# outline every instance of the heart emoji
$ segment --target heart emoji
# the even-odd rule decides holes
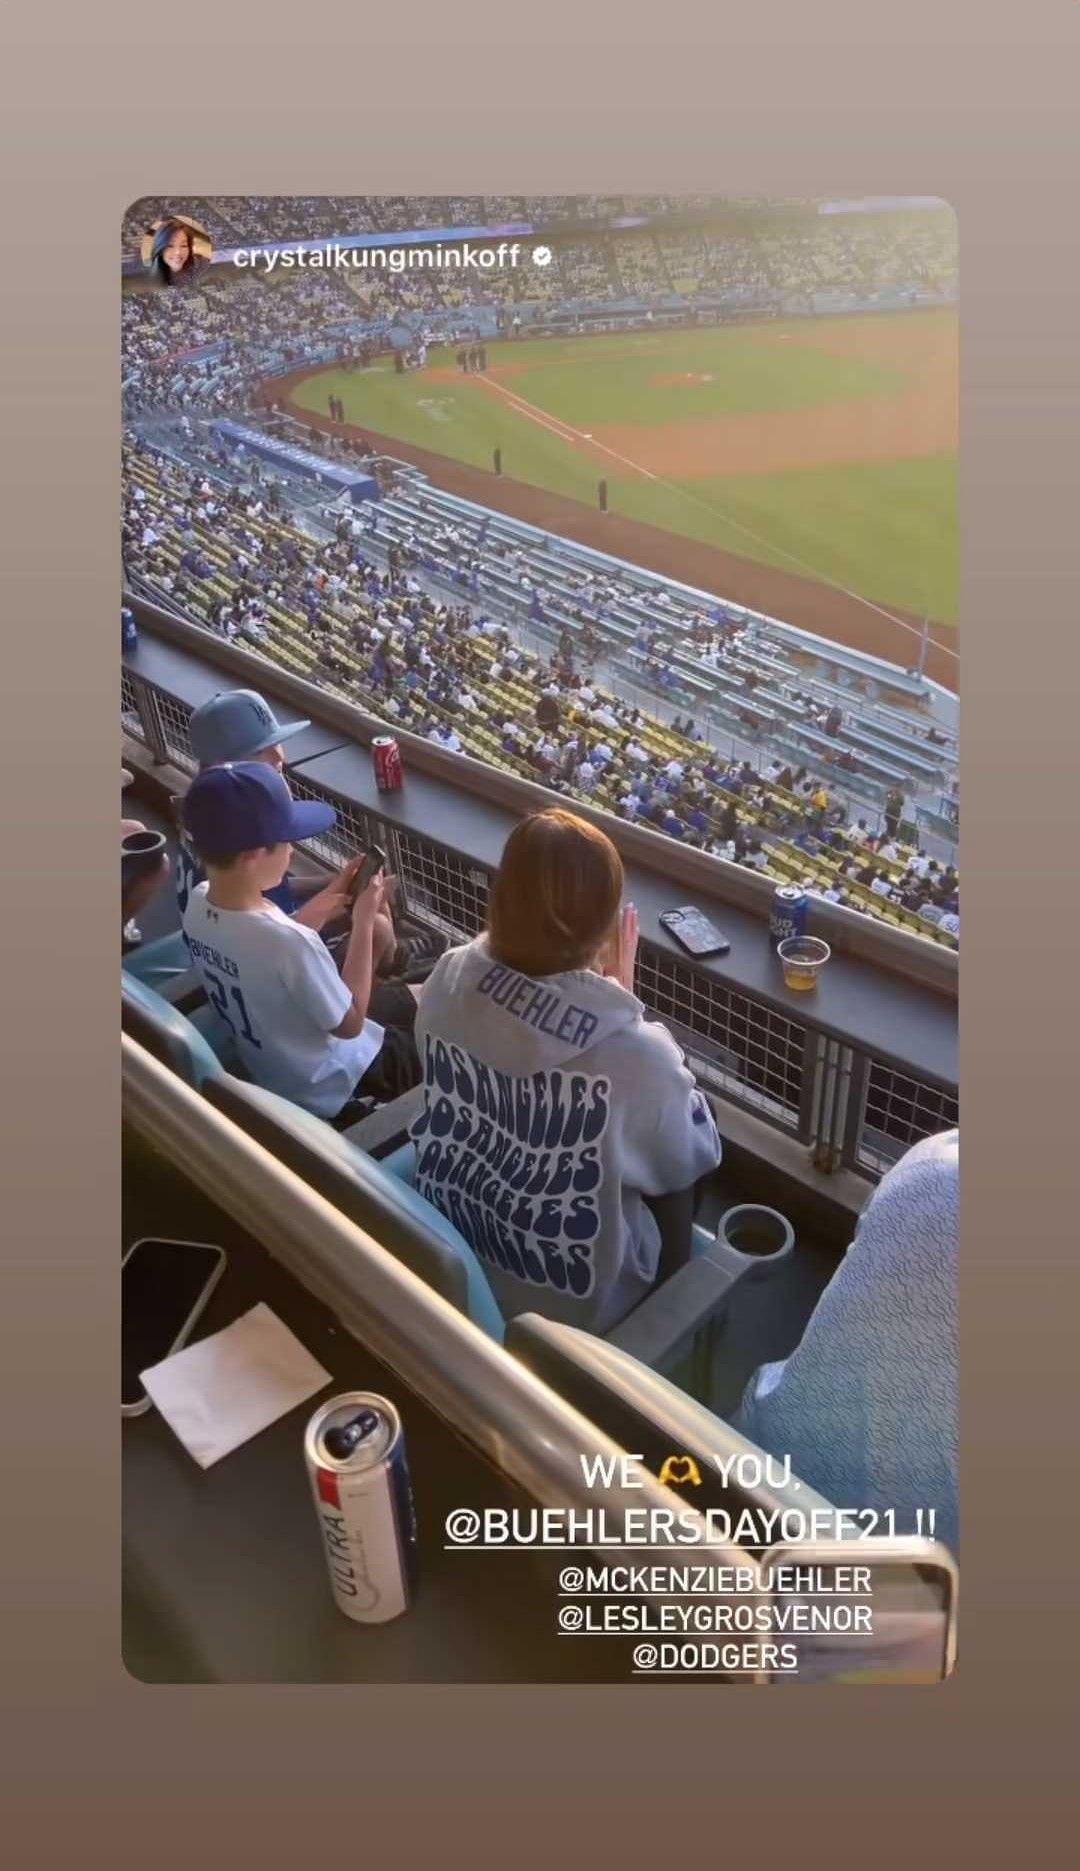
[[[658,1478],[662,1484],[673,1483],[691,1483],[696,1486],[701,1486],[701,1477],[696,1462],[687,1455],[675,1455],[665,1458]]]

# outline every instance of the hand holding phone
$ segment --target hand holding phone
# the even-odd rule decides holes
[[[346,908],[351,912],[360,896],[365,893],[373,878],[385,868],[386,854],[378,845],[372,845],[364,855],[349,884],[346,897]]]

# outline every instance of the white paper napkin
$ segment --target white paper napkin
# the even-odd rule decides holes
[[[188,1452],[205,1469],[237,1448],[330,1382],[330,1377],[268,1306],[261,1302],[227,1328],[180,1351],[140,1374],[148,1395]]]

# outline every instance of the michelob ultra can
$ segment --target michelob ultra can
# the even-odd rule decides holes
[[[378,1395],[358,1391],[343,1393],[320,1407],[308,1424],[305,1436],[305,1457],[328,1564],[333,1596],[341,1612],[360,1623],[384,1623],[408,1609],[414,1595],[416,1567],[416,1524],[400,1419],[394,1406]]]
[[[770,916],[770,938],[774,947],[780,942],[801,937],[806,933],[808,910],[808,898],[805,891],[795,886],[778,886],[773,895]]]
[[[373,764],[377,789],[381,791],[398,790],[402,783],[402,767],[399,743],[393,736],[382,736],[372,739]]]

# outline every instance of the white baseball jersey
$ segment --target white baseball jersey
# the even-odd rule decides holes
[[[352,1005],[352,996],[318,934],[291,919],[269,902],[260,910],[227,910],[210,905],[206,882],[193,890],[183,921],[192,958],[214,1007],[233,1032],[244,1064],[254,1082],[289,1099],[318,1116],[330,1119],[337,1114],[383,1045],[383,1028],[368,1018],[355,1038],[333,1037]]]

